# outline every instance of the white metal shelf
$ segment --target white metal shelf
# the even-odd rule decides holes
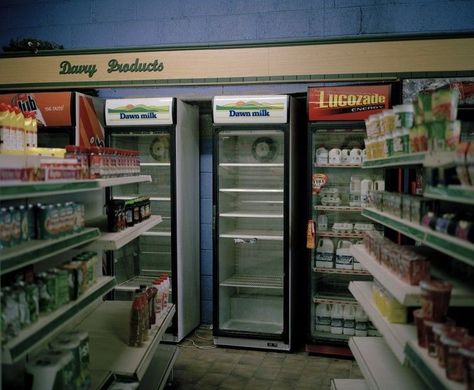
[[[313,272],[321,273],[334,274],[352,275],[369,276],[372,274],[366,270],[362,270],[346,269],[331,268],[313,267]]]
[[[377,329],[383,336],[387,344],[391,349],[393,354],[402,365],[405,361],[406,357],[404,353],[405,346],[409,340],[416,339],[416,328],[412,325],[389,323],[383,316],[373,302],[372,293],[372,282],[354,282],[349,283],[349,289],[357,301],[363,308],[369,318]]]
[[[332,206],[320,205],[316,205],[315,207],[314,205],[314,209],[318,211],[328,211],[347,212],[361,212],[363,208],[359,207],[347,206]]]
[[[97,179],[98,186],[101,188],[123,185],[140,183],[145,182],[151,182],[152,180],[151,175],[136,175],[138,176],[116,177],[100,179]]]
[[[47,240],[31,240],[11,248],[5,248],[0,250],[0,274],[4,274],[51,257],[95,240],[101,235],[97,228],[84,228],[82,231],[64,236],[59,238]]]
[[[390,270],[378,262],[366,249],[363,245],[351,245],[351,254],[369,271],[400,303],[406,306],[421,306],[421,290],[419,286],[414,286],[407,283],[402,280]],[[455,307],[474,307],[474,290],[468,286],[461,283],[455,279],[447,276],[445,273],[437,272],[435,267],[431,266],[434,276],[440,275],[441,278],[448,281],[453,284],[453,289],[451,293],[450,306]]]
[[[222,217],[245,218],[269,218],[280,219],[284,217],[283,214],[267,213],[245,213],[236,211],[234,212],[230,212],[220,213],[219,216]]]
[[[422,165],[425,159],[425,152],[419,153],[414,153],[403,155],[377,159],[367,160],[362,163],[362,168],[372,168],[393,167],[415,165]]]
[[[378,337],[354,337],[349,340],[349,346],[359,366],[370,390],[384,390],[393,389],[414,390],[427,389],[427,387],[410,367],[402,366],[396,359],[382,338]]]
[[[357,301],[349,296],[333,295],[321,293],[317,293],[313,298],[313,303],[334,304],[351,304],[356,305]]]
[[[162,222],[162,216],[154,216],[152,215],[146,220],[131,227],[127,228],[122,231],[114,233],[113,232],[103,233],[100,238],[95,241],[89,245],[89,249],[115,250],[119,249],[153,227]]]
[[[282,189],[268,189],[252,188],[248,189],[240,188],[220,188],[219,190],[220,192],[229,193],[282,193],[285,191]]]
[[[165,167],[169,167],[171,165],[170,162],[164,162],[160,163],[158,162],[154,162],[152,163],[140,163],[140,166],[154,166]]]
[[[147,236],[164,237],[171,237],[172,233],[168,231],[149,231],[142,233],[141,236]]]
[[[335,232],[330,230],[326,231],[324,231],[318,230],[317,233],[316,233],[318,237],[322,237],[343,238],[363,238],[364,234],[363,233],[355,232]]]
[[[21,331],[16,337],[8,341],[2,348],[2,363],[10,364],[19,360],[46,340],[62,329],[73,320],[76,315],[90,306],[93,302],[113,289],[116,283],[115,277],[100,277],[89,289],[79,296],[77,300],[72,301],[52,312],[41,315],[37,321]]]
[[[442,187],[426,186],[423,196],[434,199],[458,203],[474,205],[474,186],[448,185],[450,186]]]
[[[140,196],[139,194],[132,196],[113,196],[114,199],[121,200],[127,200],[134,199]],[[171,201],[171,198],[169,197],[149,197],[150,201]]]
[[[115,287],[115,290],[122,291],[130,291],[132,292],[139,288],[140,285],[143,285],[150,286],[154,280],[158,277],[158,275],[154,276],[147,276],[139,275],[119,284]]]
[[[246,239],[268,240],[271,241],[283,241],[283,234],[275,231],[251,230],[236,230],[223,233],[219,234],[219,238]]]
[[[232,276],[219,283],[220,286],[229,287],[244,287],[251,288],[274,289],[283,289],[283,277],[275,276],[252,275],[240,274],[236,274]]]
[[[149,331],[149,338],[139,347],[132,347],[128,345],[129,329],[129,318],[132,302],[126,301],[104,301],[78,325],[78,329],[89,332],[90,362],[91,369],[102,370],[109,370],[118,375],[141,380],[144,376],[163,336],[171,322],[175,311],[175,305],[170,305],[158,320],[157,324]]]
[[[421,225],[372,208],[366,208],[362,211],[362,215],[372,220],[397,231],[432,248],[464,262],[470,265],[474,265],[474,244],[468,241],[429,229],[429,228]]]
[[[344,169],[351,168],[362,168],[362,165],[360,164],[329,164],[318,165],[315,163],[313,164],[314,168],[346,168]]]

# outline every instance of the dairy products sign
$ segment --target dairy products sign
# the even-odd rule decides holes
[[[133,99],[110,99],[106,100],[105,111],[106,125],[111,126],[126,126],[149,125],[168,125],[173,123],[173,98],[135,98]]]
[[[365,119],[370,115],[381,111],[390,107],[391,85],[385,85],[346,86],[336,87],[310,87],[308,90],[308,112],[310,121],[325,120],[361,120]]]
[[[279,96],[225,96],[215,97],[213,101],[213,111],[214,123],[226,124],[237,123],[241,124],[266,123],[286,123],[288,115],[288,95]]]

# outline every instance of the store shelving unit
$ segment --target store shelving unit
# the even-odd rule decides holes
[[[356,239],[360,239],[364,237],[363,233],[355,232],[344,232],[324,231],[318,231],[318,236],[321,237],[341,238]]]
[[[423,244],[464,262],[470,265],[474,265],[474,244],[456,237],[434,231],[428,228],[381,211],[371,208],[365,208],[362,212],[363,215],[381,224],[399,232]]]
[[[112,276],[101,276],[76,300],[68,303],[49,313],[42,314],[36,322],[21,330],[19,334],[2,346],[2,364],[11,364],[18,363],[30,353],[36,353],[47,341],[66,328],[72,328],[92,311],[95,305],[99,307],[113,302],[97,303],[101,298],[116,287],[116,279]],[[133,240],[136,236],[161,222],[161,216],[155,216],[121,233],[101,233],[97,227],[88,227],[77,233],[50,240],[33,240],[11,248],[5,248],[0,251],[0,264],[1,274],[4,275],[28,265],[35,265],[54,256],[62,254],[72,249],[83,248],[102,250],[116,249]],[[36,183],[2,183],[0,190],[0,201],[17,200],[39,197],[51,197],[103,190],[108,187],[152,181],[149,175],[122,177],[80,181],[68,181]],[[139,351],[142,355],[138,370],[140,372],[141,366],[152,358],[156,348],[175,311],[174,306],[170,306],[166,315],[162,317],[162,323],[153,336],[148,349]],[[90,364],[94,388],[100,388],[113,382],[113,373],[109,368]],[[128,321],[122,321],[129,315],[130,303],[126,301],[127,309],[120,314],[123,326],[128,327]],[[168,375],[177,353],[175,353],[164,369]],[[100,347],[90,340],[91,349],[108,349]],[[97,358],[91,353],[91,361]],[[95,331],[101,333],[96,325]],[[129,332],[123,331],[123,336]]]
[[[448,186],[427,186],[423,194],[425,197],[438,200],[458,203],[465,204],[474,205],[474,187],[469,187],[458,185],[450,185]]]
[[[449,380],[446,376],[445,369],[440,367],[437,361],[437,359],[429,356],[426,349],[419,347],[416,340],[410,340],[406,346],[405,353],[410,364],[429,387],[430,389],[435,389],[463,390],[466,388],[464,384]]]
[[[316,205],[312,208],[317,211],[327,211],[348,212],[361,212],[362,208],[361,207],[343,206],[338,206],[320,205]]]
[[[325,169],[325,168],[329,169],[338,168],[360,168],[363,166],[360,164],[332,164],[320,165],[314,164],[314,168],[321,169]]]
[[[406,306],[421,306],[421,290],[419,286],[414,286],[407,283],[402,280],[390,270],[381,264],[367,251],[363,245],[353,245],[350,250],[354,256],[374,277],[402,304]],[[467,286],[439,271],[432,265],[432,273],[435,276],[440,275],[443,279],[448,281],[453,284],[453,289],[451,293],[450,305],[454,307],[474,307],[474,289]]]
[[[321,273],[326,274],[331,274],[352,275],[359,275],[368,276],[372,275],[366,270],[362,270],[346,269],[331,268],[313,267],[313,272]]]
[[[378,337],[354,337],[349,340],[349,346],[362,372],[367,384],[368,388],[372,390],[393,389],[416,390],[429,389],[410,367],[402,366],[396,359],[383,339]]]
[[[132,241],[143,233],[147,231],[163,221],[161,216],[155,216],[151,215],[148,219],[133,226],[125,229],[119,232],[102,233],[100,237],[89,246],[90,249],[117,250],[121,248],[125,245]]]
[[[90,366],[97,370],[109,370],[116,375],[137,380],[143,379],[156,352],[166,330],[170,324],[175,311],[174,305],[169,306],[159,319],[157,324],[153,326],[146,341],[139,347],[132,347],[128,345],[129,325],[128,319],[131,308],[131,302],[125,301],[106,301],[101,304],[76,327],[89,333],[90,355]]]
[[[394,167],[416,165],[422,165],[425,160],[425,152],[416,153],[405,155],[396,156],[385,158],[369,160],[363,162],[362,168],[379,168]]]
[[[383,336],[385,341],[390,348],[392,352],[401,364],[405,363],[406,355],[405,357],[404,350],[406,345],[409,340],[416,340],[416,328],[412,325],[390,323],[384,318],[373,302],[372,295],[372,282],[360,282],[354,281],[349,284],[349,289],[357,301],[363,308],[367,315],[378,330]]]
[[[85,310],[95,301],[112,290],[116,283],[114,277],[100,277],[95,284],[82,294],[78,299],[67,304],[50,313],[42,315],[35,323],[24,329],[14,338],[6,343],[2,348],[2,363],[10,364],[15,362],[22,358],[29,352],[34,350],[39,345],[73,321],[75,316]]]
[[[2,275],[21,268],[28,265],[36,263],[45,259],[65,252],[69,250],[93,241],[100,237],[100,231],[96,228],[86,228],[80,232],[55,239],[45,240],[32,240],[11,248],[5,248],[0,251],[0,274]]]

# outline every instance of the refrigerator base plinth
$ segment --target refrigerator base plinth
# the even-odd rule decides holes
[[[239,320],[234,320],[230,320],[221,325],[221,330],[251,332],[270,334],[278,335],[282,334],[283,330],[282,324],[276,323],[262,322]]]
[[[230,337],[214,336],[214,344],[218,346],[226,346],[243,348],[258,349],[273,350],[286,351],[290,351],[291,347],[290,345],[278,340],[252,339],[240,338],[234,337]]]
[[[329,356],[339,357],[343,357],[352,358],[353,356],[348,346],[333,345],[325,344],[316,344],[318,345],[310,344],[305,345],[305,351],[310,354],[317,354]]]

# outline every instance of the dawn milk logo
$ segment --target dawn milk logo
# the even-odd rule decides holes
[[[157,118],[160,113],[169,113],[169,106],[156,106],[141,104],[133,105],[135,104],[127,104],[127,105],[114,108],[108,108],[107,110],[108,114],[112,114],[114,116],[119,120],[125,120],[132,119],[136,120],[143,119],[153,119]]]
[[[270,103],[254,101],[245,101],[242,100],[234,102],[221,105],[216,105],[216,110],[221,111],[228,111],[228,117],[271,117],[271,111],[278,110],[283,110],[285,107],[284,103]]]
[[[153,125],[172,124],[172,105],[173,99],[169,98],[144,98],[140,99],[111,99],[106,101],[106,121],[107,125],[118,126],[145,125]]]

